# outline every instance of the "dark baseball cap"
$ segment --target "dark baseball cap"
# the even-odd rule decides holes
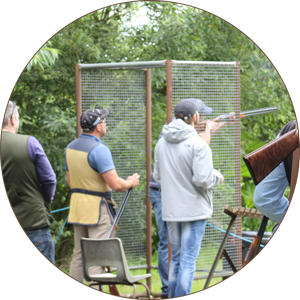
[[[101,119],[108,117],[110,112],[109,109],[105,108],[101,109],[92,109],[85,111],[82,115],[80,119],[80,125],[82,129],[89,129],[97,125]]]
[[[174,109],[174,114],[177,115],[182,115],[183,119],[186,120],[190,118],[196,113],[197,109],[197,107],[195,103],[190,99],[183,99],[177,103]]]
[[[203,101],[200,99],[190,98],[190,100],[191,100],[196,104],[197,110],[201,116],[201,114],[211,114],[213,110],[213,109],[205,105]]]

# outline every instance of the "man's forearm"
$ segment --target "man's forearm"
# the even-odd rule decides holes
[[[43,195],[46,201],[50,203],[52,203],[56,188],[56,182],[54,183],[50,183],[42,184],[42,189]]]
[[[128,178],[125,180],[119,177],[115,169],[111,170],[102,174],[103,177],[106,182],[110,188],[116,191],[123,191],[128,190],[128,189],[133,187],[133,182]]]
[[[125,180],[119,177],[119,179],[115,187],[114,185],[114,189],[113,187],[112,189],[119,192],[127,190],[131,188],[133,188],[133,183],[132,181],[127,179],[128,180]]]
[[[211,132],[211,127],[209,127],[207,126],[205,130],[206,131],[201,132],[199,135],[199,137],[203,139],[209,146],[210,144],[211,133],[210,130]]]

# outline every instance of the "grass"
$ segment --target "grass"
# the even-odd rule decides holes
[[[157,269],[152,269],[151,272],[151,292],[161,293],[161,282],[158,271]],[[198,292],[202,290],[206,281],[206,279],[203,279],[199,280],[194,280],[192,287],[192,293]],[[117,285],[120,294],[125,295],[134,293],[133,292],[133,287],[131,286],[121,285]],[[132,270],[129,272],[133,275],[138,275],[145,274],[145,270]],[[223,279],[220,277],[217,278],[212,278],[212,279],[209,286],[215,285]],[[158,266],[157,265],[157,253],[154,253],[154,255],[152,255],[152,265]],[[137,290],[136,288],[137,293],[141,292],[145,292],[145,288],[141,285],[137,285]],[[68,274],[69,272],[69,268],[65,264],[64,267],[61,267],[61,270]],[[103,292],[108,293],[109,293],[109,287],[107,286],[103,286]],[[147,283],[145,278],[145,280],[142,280],[143,283]],[[87,284],[87,282],[84,283]]]
[[[159,275],[157,270],[151,270],[151,292],[156,292],[160,293],[161,291],[161,283]],[[196,280],[193,282],[192,289],[191,293],[199,292],[203,289],[206,279],[202,279],[200,280]],[[118,289],[120,294],[132,294],[133,292],[133,287],[127,286],[118,285]],[[222,278],[213,278],[209,286],[212,286],[222,281]],[[133,275],[139,275],[143,274],[141,270],[132,270],[131,273]],[[141,285],[137,285],[137,292],[145,292],[145,288]],[[109,290],[108,286],[104,286],[103,291],[109,294]],[[146,280],[142,280],[143,283],[146,283]]]

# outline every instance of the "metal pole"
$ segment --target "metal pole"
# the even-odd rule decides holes
[[[146,247],[147,269],[147,273],[151,273],[152,249],[152,220],[151,216],[152,214],[151,209],[151,205],[149,197],[149,186],[151,174],[152,166],[152,151],[151,142],[152,138],[151,107],[151,69],[147,69],[146,74]],[[151,277],[147,279],[147,285],[151,291]]]
[[[224,236],[219,249],[217,253],[216,257],[208,275],[207,279],[205,283],[204,288],[205,289],[208,287],[213,276],[216,268],[221,257],[224,249],[231,230],[233,226],[236,219],[236,215],[232,214],[231,216],[231,220],[229,225]]]
[[[173,61],[171,60],[167,60],[166,63],[166,83],[167,105],[167,124],[169,124],[172,120],[172,69]],[[168,271],[169,269],[172,255],[171,246],[168,238]]]
[[[238,118],[235,122],[235,160],[235,175],[236,185],[235,183],[236,189],[236,205],[241,207],[241,165],[240,161],[241,153],[241,136],[240,121]],[[234,105],[235,113],[240,113],[240,63],[238,61],[235,69],[235,73],[236,80],[234,98]],[[238,270],[242,265],[242,243],[239,239],[236,246],[237,256],[237,264]],[[237,217],[236,224],[236,228],[241,228],[241,217]]]
[[[80,64],[79,68],[82,69],[124,69],[122,70],[128,69],[145,70],[149,68],[164,68],[165,66],[166,61],[164,60],[160,60],[162,61],[149,61],[129,62],[110,63],[106,63],[86,64]]]
[[[76,129],[77,139],[81,133],[80,120],[80,119],[82,112],[82,107],[81,109],[82,103],[81,82],[81,71],[79,68],[79,64],[76,64],[75,67],[75,81],[76,99]]]
[[[166,81],[167,86],[166,86],[167,104],[167,124],[169,124],[172,120],[172,69],[173,61],[171,60],[167,60],[166,63]]]

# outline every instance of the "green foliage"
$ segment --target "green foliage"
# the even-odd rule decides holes
[[[52,45],[50,41],[48,41],[38,52],[28,64],[27,66],[27,70],[30,71],[33,66],[36,66],[41,68],[42,70],[46,66],[48,67],[53,66],[58,58],[58,56],[60,53],[60,51],[56,49],[49,47],[48,48],[48,44],[50,47]]]
[[[72,253],[73,251],[74,243],[73,232],[70,227],[66,223],[66,227],[63,226],[67,216],[68,212],[64,212],[64,219],[59,219],[57,213],[54,214],[54,220],[51,225],[50,229],[55,246],[55,262],[63,271],[68,272]],[[65,255],[61,255],[62,252]],[[61,215],[62,218],[62,214]]]

